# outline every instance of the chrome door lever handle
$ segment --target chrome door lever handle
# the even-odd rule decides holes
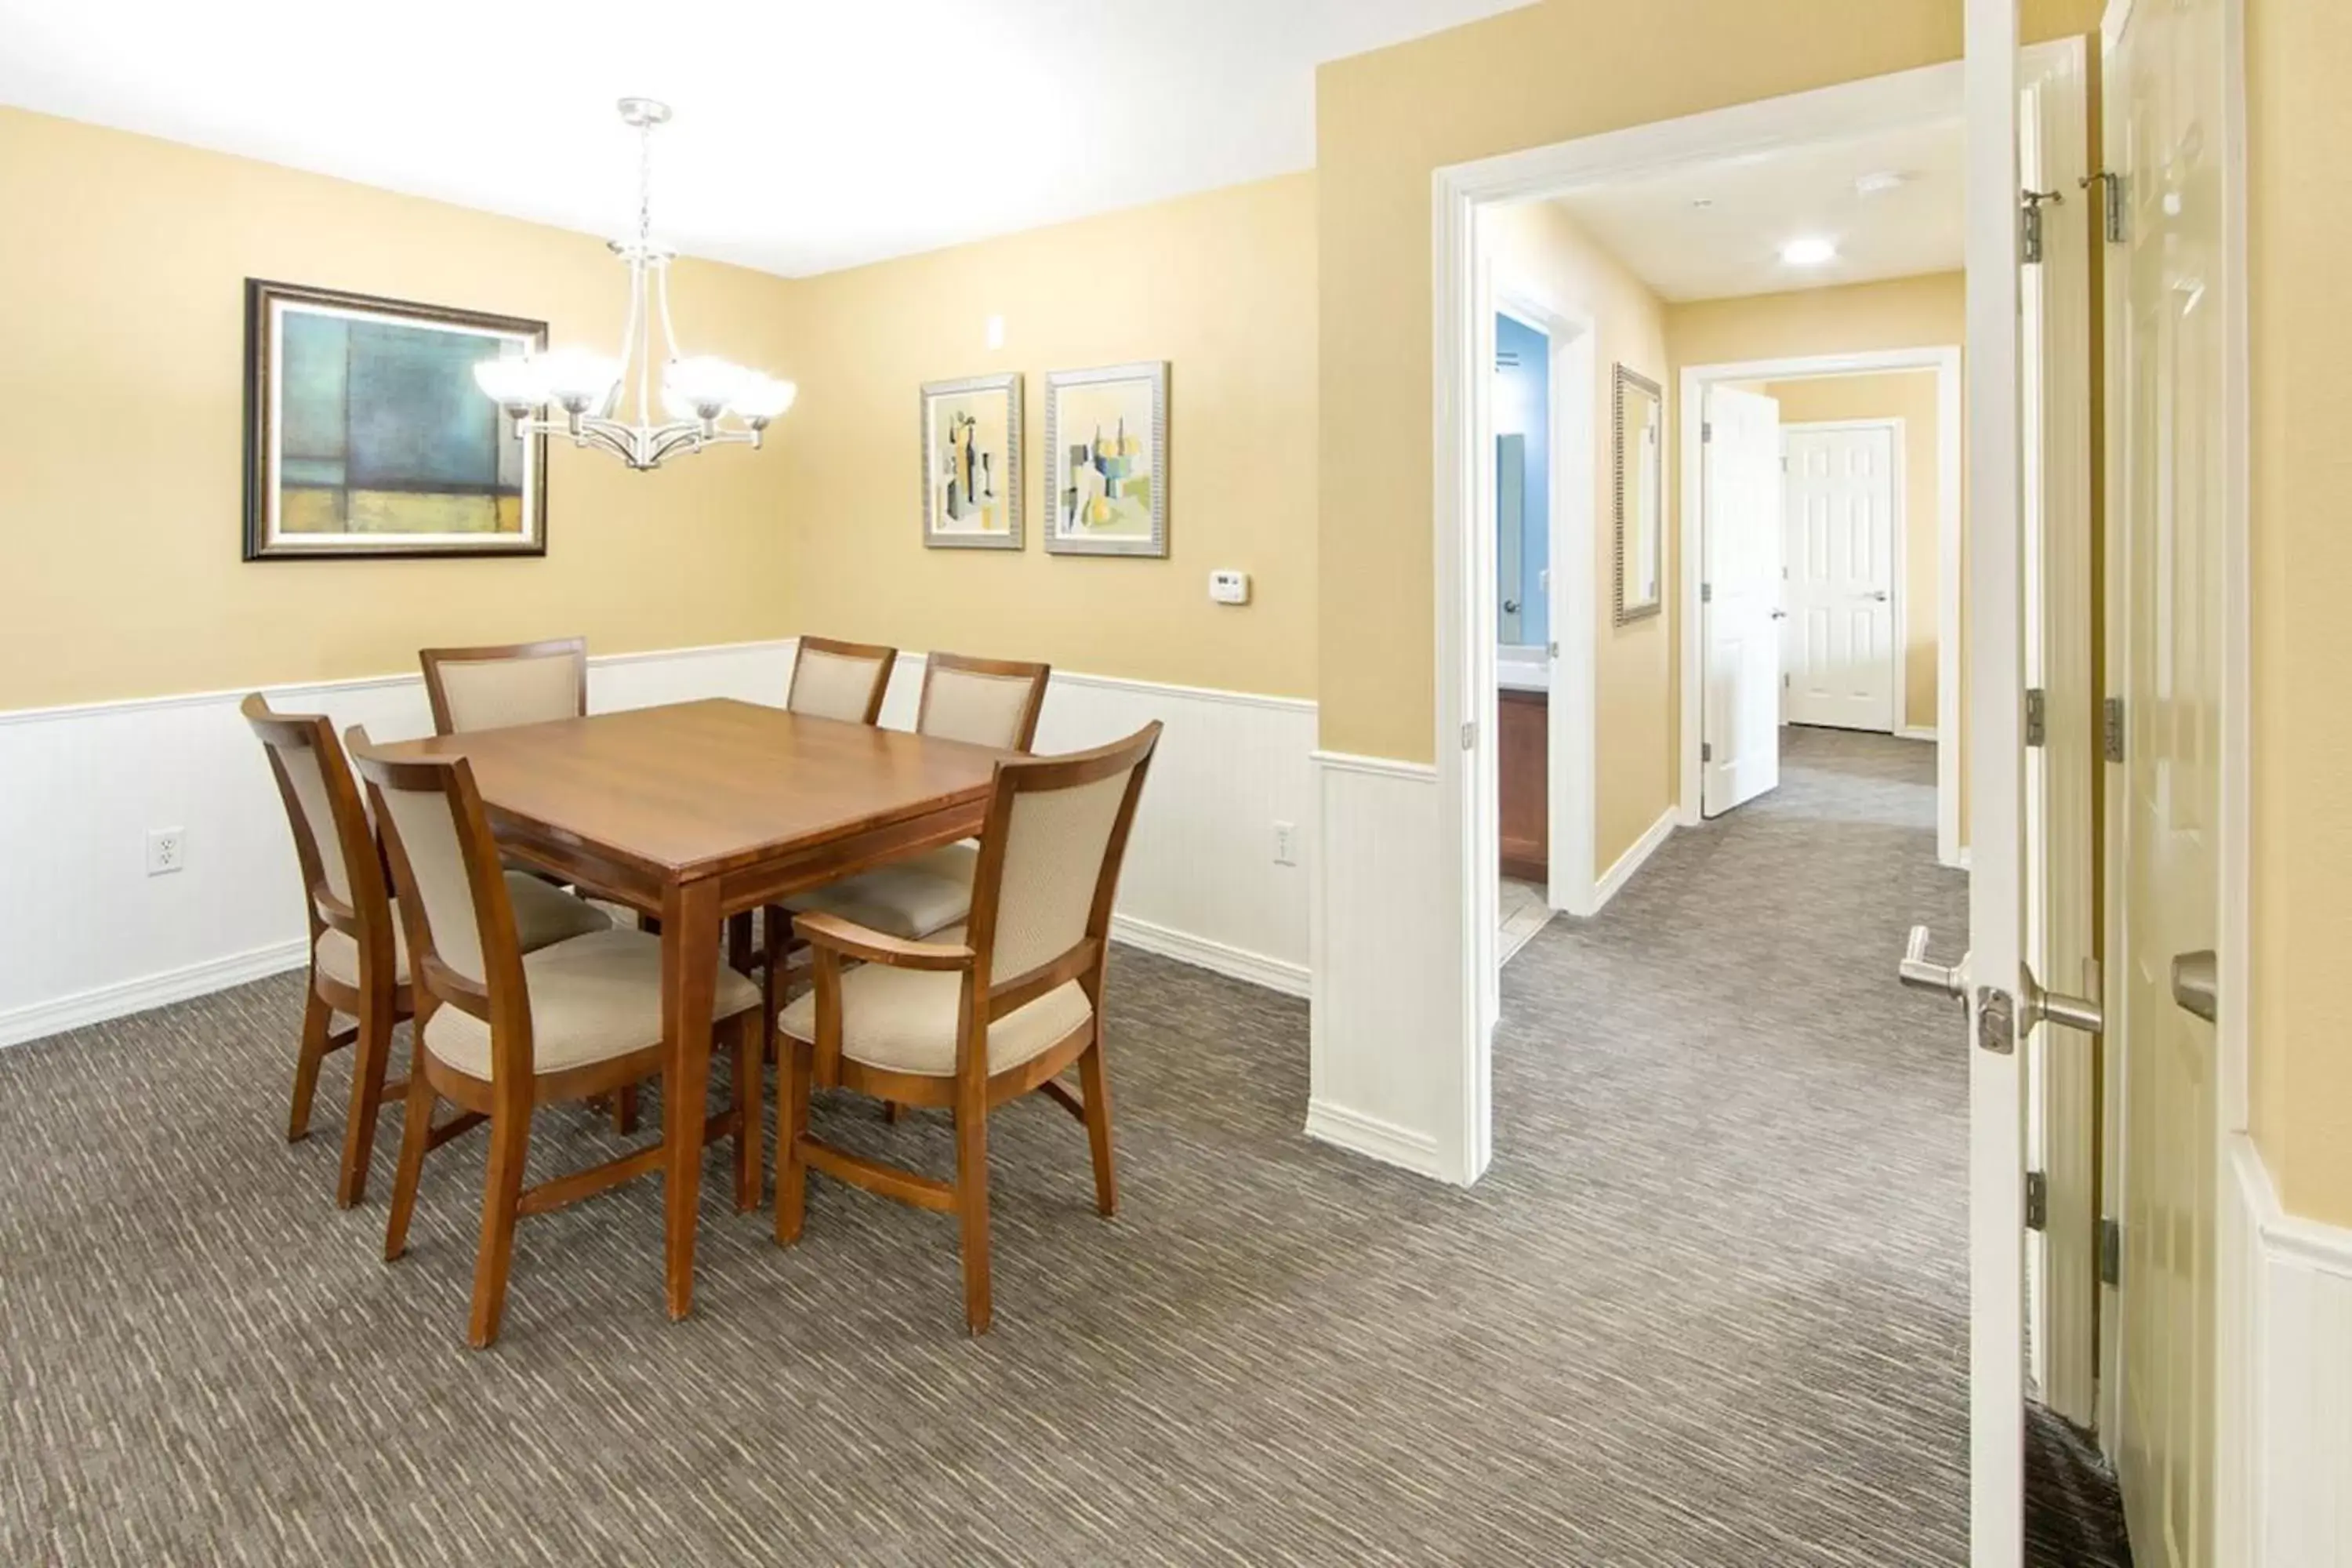
[[[1898,964],[1898,979],[1903,985],[1957,1000],[1966,1000],[1968,986],[1966,955],[1958,964],[1946,965],[1931,962],[1926,955],[1931,934],[1924,924],[1912,926],[1903,957]]]
[[[2179,1007],[2209,1022],[2217,1021],[2217,961],[2214,950],[2200,950],[2175,955],[2170,966],[2170,986],[2173,998]]]
[[[2021,1015],[2018,1032],[2020,1038],[2038,1022],[2047,1022],[2095,1036],[2104,1034],[2104,1010],[2100,1001],[2051,992],[2042,987],[2029,967],[2021,974]]]
[[[1875,602],[1887,602],[1890,596],[1889,592],[1885,590],[1878,590],[1871,593],[1868,596]]]

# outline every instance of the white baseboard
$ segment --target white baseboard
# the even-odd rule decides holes
[[[1938,740],[1938,730],[1933,726],[1916,726],[1907,725],[1899,728],[1895,731],[1895,737],[1901,739],[1933,742]]]
[[[2250,1139],[2239,1133],[2227,1141],[2217,1253],[2215,1452],[2220,1468],[2215,1500],[2216,1560],[2263,1568],[2352,1563],[2352,1444],[2347,1438],[2346,1412],[2352,1407],[2352,1230],[2289,1215],[2283,1210],[2260,1152]]]
[[[1302,999],[1310,994],[1310,977],[1307,964],[1287,962],[1122,914],[1113,915],[1112,940],[1138,949]]]
[[[299,938],[216,959],[207,960],[0,1014],[0,1047],[24,1043],[200,996],[302,966],[308,958],[308,940]]]
[[[1433,1136],[1318,1100],[1310,1100],[1305,1131],[1307,1136],[1346,1151],[1399,1167],[1433,1180],[1450,1181]]]
[[[0,1046],[26,1041],[241,983],[300,961],[304,921],[283,807],[258,746],[236,711],[246,689],[0,712],[0,778],[8,781],[0,848],[12,892],[0,918]],[[1123,868],[1117,914],[1123,941],[1296,995],[1307,991],[1308,867],[1275,863],[1275,823],[1293,824],[1295,842],[1314,844],[1316,704],[1303,699],[1210,690],[1056,670],[1048,689],[1036,742],[1041,751],[1072,751],[1130,733],[1154,718],[1166,725]],[[603,711],[709,697],[781,703],[797,641],[782,640],[591,656],[589,707]],[[431,732],[420,676],[408,673],[262,687],[280,711],[326,712],[339,729],[361,722],[380,741]],[[173,876],[144,874],[144,834],[163,826],[184,830],[188,866]],[[883,721],[911,726],[924,664],[919,654],[901,656]]]
[[[1671,836],[1678,825],[1679,812],[1669,806],[1596,882],[1591,912],[1598,913],[1624,887],[1648,859]]]

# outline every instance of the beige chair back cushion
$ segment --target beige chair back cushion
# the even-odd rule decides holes
[[[569,652],[518,658],[442,660],[436,667],[453,732],[513,726],[578,717],[580,709],[577,657]]]
[[[787,705],[793,713],[864,723],[870,704],[879,660],[846,658],[804,647],[798,654]]]
[[[1019,748],[1021,725],[1034,685],[1030,678],[943,668],[930,671],[919,729],[926,735],[1010,750]]]
[[[464,859],[454,805],[441,791],[385,788],[380,793],[415,881],[433,950],[444,964],[479,987],[488,984],[472,889]]]
[[[283,745],[269,743],[299,802],[302,821],[294,826],[310,838],[328,891],[347,909],[352,906],[352,886],[320,756],[312,746]]]
[[[1007,826],[991,963],[991,980],[1001,984],[1061,956],[1083,940],[1121,805],[1132,774],[1131,768],[1084,784],[1061,789],[1025,791],[1015,795]]]

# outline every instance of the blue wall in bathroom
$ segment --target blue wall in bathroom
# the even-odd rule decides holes
[[[1548,596],[1541,584],[1549,550],[1549,340],[1544,332],[1499,313],[1496,319],[1497,369],[1495,402],[1495,434],[1524,436],[1526,448],[1523,516],[1519,520],[1522,572],[1519,583],[1498,583],[1498,598],[1517,598],[1522,605],[1520,644],[1540,646],[1549,641]],[[1508,520],[1497,519],[1497,528],[1508,525]]]

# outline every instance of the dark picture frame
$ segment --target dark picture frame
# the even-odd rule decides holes
[[[467,347],[461,343],[407,370],[413,385],[421,375],[442,425],[472,419],[465,395],[478,397],[485,425],[464,431],[473,469],[454,477],[386,471],[373,485],[362,483],[354,451],[323,461],[330,482],[288,485],[283,469],[294,462],[321,469],[319,460],[285,458],[279,431],[287,384],[283,323],[292,315],[342,319],[374,328],[409,328],[478,340],[481,359],[500,352],[543,352],[549,338],[545,321],[248,277],[245,288],[243,558],[247,561],[543,556],[548,547],[547,442],[543,435],[518,439],[501,409],[472,386]],[[378,446],[399,447],[402,437],[399,384],[377,390],[367,434]],[[317,511],[350,523],[364,503],[375,510],[368,527],[337,529],[283,527],[289,500],[298,493]],[[495,523],[509,501],[516,511],[515,528],[479,526],[485,515]],[[347,427],[353,394],[347,384],[341,390]],[[420,527],[397,527],[404,511],[418,518]],[[428,526],[436,510],[453,520],[441,527]],[[510,458],[517,471],[511,484],[505,474]]]

